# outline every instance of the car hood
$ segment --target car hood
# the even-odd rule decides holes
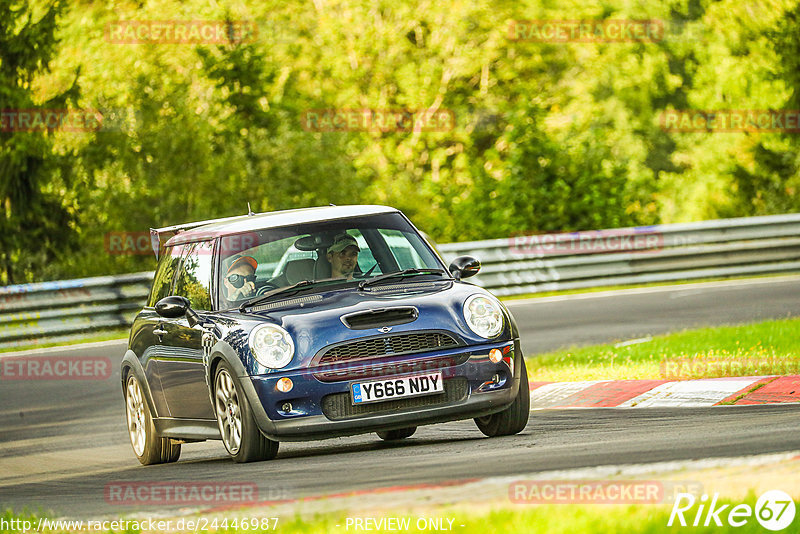
[[[261,367],[252,357],[246,344],[241,343],[243,333],[247,333],[258,325],[267,322],[280,325],[288,331],[295,343],[295,358],[284,370],[308,366],[318,352],[329,345],[364,338],[424,330],[443,330],[453,333],[467,345],[476,345],[486,343],[486,339],[479,337],[469,329],[463,315],[463,303],[472,294],[491,295],[485,290],[470,283],[447,281],[423,282],[409,281],[405,283],[374,287],[364,291],[352,288],[302,295],[285,301],[293,301],[293,305],[247,313],[229,312],[225,314],[238,327],[228,331],[237,339],[244,362],[252,374],[261,374],[270,371]],[[345,325],[342,316],[399,307],[412,307],[416,309],[416,319],[404,324],[390,325],[391,331],[379,330],[380,325],[364,329],[352,329]],[[510,339],[513,335],[513,322],[507,310],[501,305],[506,317],[506,328],[498,339]]]

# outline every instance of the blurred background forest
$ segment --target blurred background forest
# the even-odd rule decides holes
[[[797,133],[687,133],[663,131],[658,118],[665,110],[800,109],[800,2],[796,0],[696,0],[638,1],[464,0],[402,2],[378,0],[249,1],[217,2],[160,0],[48,3],[0,0],[0,109],[97,109],[111,120],[101,131],[0,132],[0,285],[153,269],[154,256],[109,254],[106,249],[108,232],[141,232],[159,226],[246,213],[248,201],[256,212],[329,204],[376,203],[396,206],[439,243],[502,237],[521,233],[582,230],[790,212],[800,209]],[[313,132],[300,125],[305,110],[326,108],[445,109],[454,112],[455,128],[436,132]],[[565,43],[521,42],[508,37],[512,20],[646,19],[664,21],[664,37],[651,42]],[[255,40],[217,45],[110,43],[105,28],[114,21],[247,20],[259,29]]]

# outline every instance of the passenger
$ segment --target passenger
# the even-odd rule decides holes
[[[331,266],[331,278],[341,278],[352,279],[354,275],[354,271],[357,264],[360,249],[356,239],[347,233],[337,235],[334,239],[334,243],[328,248],[327,254],[327,258]]]

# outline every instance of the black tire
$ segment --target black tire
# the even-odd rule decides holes
[[[503,411],[484,417],[473,419],[482,433],[489,437],[503,436],[516,434],[522,431],[526,426],[529,418],[530,406],[530,393],[527,372],[524,361],[524,358],[520,357],[521,366],[519,391],[512,405]]]
[[[130,373],[126,380],[125,396],[126,406],[126,420],[132,447],[135,455],[142,465],[149,465],[175,462],[179,459],[181,451],[181,444],[176,442],[169,438],[160,437],[157,433],[152,418],[150,407],[141,385],[133,373]]]
[[[416,426],[407,428],[385,431],[379,431],[375,433],[383,440],[387,441],[398,440],[407,438],[411,436],[416,432],[417,428]]]
[[[271,440],[263,435],[256,424],[251,407],[232,369],[223,360],[216,369],[214,383],[214,408],[223,443],[227,451],[235,462],[240,463],[269,460],[274,458],[277,454],[280,442]],[[235,415],[239,413],[238,422],[238,441],[233,431],[237,426]],[[223,422],[223,415],[227,416]]]

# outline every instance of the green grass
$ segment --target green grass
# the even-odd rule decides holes
[[[741,376],[800,373],[800,319],[784,319],[743,325],[706,328],[653,337],[652,340],[621,347],[608,344],[566,349],[531,357],[526,360],[531,381],[568,381],[610,379],[665,379],[661,366],[667,359],[672,367],[666,367],[671,373],[667,378],[673,378],[676,373],[682,375],[690,371],[685,378],[698,378],[716,376]],[[697,364],[707,360],[724,361],[729,365],[709,369]],[[681,360],[691,360],[693,367],[679,367]],[[752,367],[751,363],[760,363],[761,367]]]
[[[410,512],[391,510],[367,513],[353,513],[351,517],[372,518],[378,520],[385,518],[409,518],[411,528],[402,532],[431,532],[432,530],[418,529],[416,523],[420,518],[442,519],[444,525],[448,526],[448,519],[452,519],[452,531],[461,534],[477,534],[521,532],[533,534],[582,533],[588,534],[616,532],[635,533],[690,532],[694,534],[705,533],[734,532],[744,534],[765,531],[753,516],[747,518],[747,523],[743,527],[733,528],[724,523],[732,506],[741,503],[722,500],[719,504],[731,504],[720,516],[723,526],[719,527],[711,522],[711,526],[683,527],[677,524],[667,528],[672,504],[644,505],[566,505],[558,504],[536,505],[503,503],[469,508],[440,508],[424,512]],[[347,528],[347,516],[342,514],[332,514],[309,517],[280,517],[274,531],[286,533],[359,532],[352,524]],[[218,530],[223,532],[273,532],[273,530],[239,529]],[[684,514],[689,526],[693,520],[696,505]],[[752,493],[743,502],[751,507],[755,508],[756,498]],[[268,511],[261,511],[250,515],[261,518],[271,516]],[[7,521],[16,517],[7,511],[2,517]],[[18,531],[0,527],[0,532],[18,533]],[[36,516],[26,515],[25,518],[36,522]],[[245,511],[236,516],[248,517]],[[376,528],[373,532],[387,532]],[[703,513],[701,524],[706,517]],[[796,525],[798,518],[791,524]]]

